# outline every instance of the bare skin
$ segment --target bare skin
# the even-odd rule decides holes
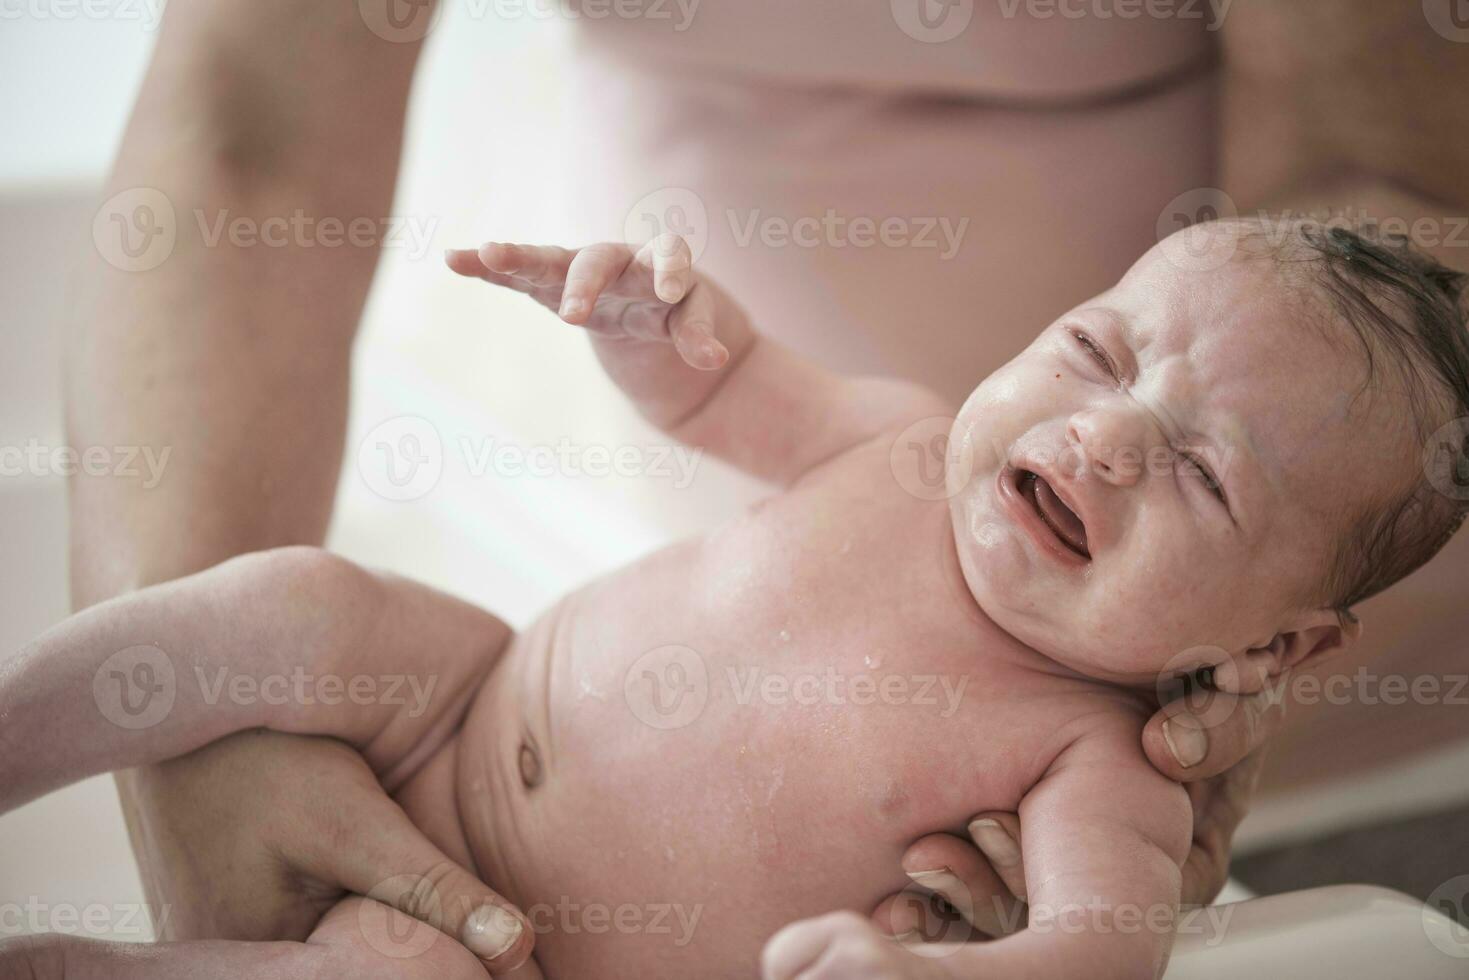
[[[896,859],[915,837],[961,826],[977,805],[1023,814],[1031,927],[1012,938],[906,964],[906,976],[1119,976],[1162,973],[1193,823],[1185,791],[1149,765],[1138,743],[1160,677],[1210,667],[1224,689],[1245,694],[1352,641],[1332,611],[1296,607],[1283,599],[1318,570],[1333,528],[1309,487],[1364,435],[1400,436],[1392,402],[1358,419],[1338,415],[1352,364],[1312,331],[1290,325],[1296,307],[1272,260],[1237,257],[1204,274],[1177,269],[1167,247],[1145,257],[1120,285],[1064,318],[972,395],[955,424],[946,495],[912,493],[925,459],[902,452],[896,427],[945,410],[942,401],[905,385],[836,378],[757,338],[718,288],[690,275],[687,247],[598,246],[577,252],[498,246],[450,257],[457,270],[527,292],[591,332],[599,357],[644,413],[669,430],[789,488],[712,535],[664,550],[569,597],[504,650],[504,627],[486,617],[481,654],[423,629],[475,614],[408,584],[362,582],[318,559],[249,559],[78,617],[24,655],[0,695],[41,717],[68,719],[66,702],[46,697],[67,673],[85,678],[132,634],[190,654],[196,664],[279,669],[310,649],[313,669],[392,664],[395,632],[417,635],[456,694],[417,717],[392,707],[215,707],[188,696],[162,725],[111,742],[119,758],[89,760],[96,767],[156,759],[252,724],[338,736],[365,752],[390,787],[413,771],[401,794],[411,818],[459,813],[435,832],[528,910],[572,910],[538,935],[537,961],[549,976],[748,976],[765,939],[787,922],[838,907],[868,907],[902,882]],[[829,918],[784,929],[764,952],[767,977],[846,976],[856,967],[851,932],[871,940],[873,927]],[[894,696],[865,701],[830,687],[823,698],[750,697],[766,676],[819,678],[942,682],[947,703]],[[671,906],[689,914],[671,943],[646,928],[598,929],[575,919],[594,910]],[[697,673],[695,712],[676,725],[659,722],[673,667]],[[32,764],[7,780],[23,797],[83,758]],[[1037,923],[1100,902],[1107,921],[1056,934]],[[1067,503],[1028,502],[1012,488],[1023,464]],[[1123,450],[1166,449],[1166,465],[1135,472],[1120,464]],[[1110,926],[1124,908],[1166,920],[1140,932]],[[912,748],[940,740],[956,747],[939,762],[914,763]],[[1295,397],[1275,397],[1269,367],[1293,371]],[[458,731],[458,693],[490,671]],[[1259,588],[1256,601],[1225,612],[1214,595]],[[69,725],[106,727],[88,710]],[[1063,448],[1078,456],[1074,472],[1057,459]]]
[[[494,244],[449,258],[456,271],[524,292],[590,332],[601,362],[652,422],[792,489],[711,536],[658,554],[573,596],[516,642],[468,719],[457,754],[459,807],[475,862],[529,908],[565,894],[617,904],[699,894],[702,881],[720,883],[708,933],[683,949],[659,948],[641,935],[542,934],[537,957],[550,975],[748,972],[752,933],[830,902],[857,909],[891,886],[871,854],[896,853],[929,822],[952,832],[978,807],[1022,814],[1030,912],[1078,907],[1100,894],[1115,908],[1176,907],[1191,835],[1186,795],[1148,765],[1135,745],[1160,678],[1209,666],[1226,692],[1248,696],[1349,646],[1361,627],[1289,599],[1317,577],[1335,534],[1330,505],[1312,490],[1346,454],[1403,442],[1405,405],[1388,398],[1363,419],[1342,414],[1344,383],[1363,369],[1311,330],[1293,328],[1297,295],[1269,260],[1234,255],[1233,238],[1213,240],[1223,256],[1204,273],[1181,269],[1171,257],[1186,231],[1146,255],[1119,285],[1067,315],[973,393],[954,425],[948,501],[920,500],[910,494],[921,460],[894,452],[894,428],[946,410],[919,392],[837,380],[750,333],[740,312],[708,282],[679,285],[687,252],[596,245],[581,252]],[[742,712],[732,680],[744,673],[871,672],[873,650],[895,674],[966,672],[978,686],[951,717],[837,705]],[[903,975],[1132,976],[1161,971],[1170,937],[1097,928],[1072,943],[1032,931],[931,962],[906,958]],[[707,675],[708,702],[689,725],[669,734],[629,716],[625,680],[670,643],[691,651]],[[790,927],[764,953],[767,977],[847,976],[853,930],[870,944],[878,930],[845,916]],[[1035,466],[1083,521],[1087,554],[1069,553],[1004,487],[1018,466]],[[913,767],[904,748],[936,738],[975,748],[956,768]],[[696,837],[700,827],[738,846],[701,853],[695,870],[658,851]],[[548,778],[520,796],[514,770],[526,746],[534,746]],[[1167,465],[1138,474],[1118,465],[1127,449],[1154,460],[1162,449]],[[817,855],[816,887],[804,873],[788,881],[792,855]],[[588,846],[569,856],[557,831]],[[1073,474],[1058,460],[1065,449],[1082,462]],[[1290,372],[1292,385],[1270,383],[1270,370]],[[663,800],[649,829],[646,799]],[[1244,591],[1240,607],[1216,601]]]
[[[91,255],[68,357],[68,428],[78,444],[111,442],[173,448],[177,476],[148,491],[126,481],[78,478],[71,487],[72,595],[76,608],[216,565],[235,555],[288,544],[321,542],[327,529],[344,433],[351,343],[377,257],[377,248],[212,249],[185,230],[168,262],[147,274],[128,274]],[[368,30],[354,5],[228,2],[171,8],[106,193],[145,185],[163,190],[182,214],[193,208],[251,214],[388,215],[406,99],[419,44],[386,45]],[[383,881],[401,873],[436,876],[461,897],[493,902],[494,896],[408,823],[362,764],[333,745],[302,742],[291,780],[280,777],[279,742],[213,746],[177,763],[122,773],[117,780],[146,891],[165,939],[308,939],[328,908],[357,880]],[[293,792],[291,782],[333,771],[338,793]],[[239,976],[248,951],[218,964],[219,976]],[[232,840],[259,842],[252,860],[239,861]],[[261,971],[277,969],[275,954],[261,949]],[[381,819],[342,823],[354,809]],[[99,944],[85,954],[100,962],[110,947]],[[32,965],[56,967],[64,960],[50,954]],[[209,958],[182,951],[192,970]],[[321,840],[345,842],[322,852]]]
[[[184,242],[169,264],[145,276],[125,276],[97,262],[89,278],[70,369],[72,442],[82,445],[124,442],[176,447],[170,480],[147,494],[121,481],[77,479],[73,499],[74,596],[78,605],[214,565],[235,554],[290,543],[321,543],[330,509],[342,432],[347,353],[376,255],[374,248],[203,251]],[[386,215],[417,43],[389,44],[365,33],[352,11],[279,0],[172,6],[111,187],[163,187],[176,201],[269,214],[298,207],[348,217]],[[1469,170],[1461,142],[1431,137],[1467,108],[1455,96],[1468,69],[1457,47],[1427,33],[1414,5],[1308,3],[1278,5],[1240,0],[1225,23],[1223,181],[1242,208],[1349,202],[1386,218],[1461,215]],[[228,841],[249,835],[285,854],[299,853],[337,820],[329,810],[303,808],[304,796],[277,791],[272,758],[258,752],[257,780],[243,778],[249,753],[234,753],[234,778],[220,779],[221,746],[169,768],[145,770],[122,785],[150,896],[179,908],[206,908],[192,899],[227,882],[259,896],[249,934],[305,935],[318,912],[312,890],[339,888],[341,875],[247,873],[228,862]],[[1143,746],[1160,772],[1188,781],[1198,817],[1183,892],[1195,901],[1211,896],[1224,880],[1229,842],[1260,771],[1258,749],[1278,730],[1282,713],[1247,697],[1182,765],[1170,754],[1159,713],[1144,731]],[[989,894],[1022,880],[1019,851],[987,836],[994,869],[961,837],[942,835],[919,840],[903,859],[908,871],[948,869],[975,894]],[[1384,709],[1364,719],[1353,707],[1333,712],[1332,738],[1284,740],[1282,780],[1326,771],[1329,750],[1363,759],[1362,746],[1401,752],[1417,746],[1381,736]],[[1424,618],[1416,596],[1378,599],[1371,610],[1384,626],[1361,649],[1387,644]],[[238,823],[196,820],[189,808],[205,786]],[[1429,672],[1443,644],[1428,638],[1391,654],[1399,665],[1420,661]],[[242,926],[205,918],[172,924],[190,935],[241,935]],[[1462,546],[1425,571],[1425,577],[1453,580],[1469,555]],[[1395,730],[1430,739],[1439,728],[1416,718]],[[1020,835],[1014,815],[989,813],[1013,841]],[[182,850],[196,856],[188,873],[161,856]],[[1452,634],[1456,601],[1432,614]],[[1443,249],[1440,260],[1464,268],[1462,250]],[[1016,346],[1028,338],[1031,324],[1011,328]],[[976,361],[973,377],[996,366]]]

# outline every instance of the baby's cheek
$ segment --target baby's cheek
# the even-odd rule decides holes
[[[1170,655],[1178,644],[1184,643],[1191,624],[1196,623],[1195,604],[1192,597],[1193,588],[1178,576],[1150,574],[1151,569],[1137,568],[1121,581],[1099,583],[1087,620],[1088,633],[1110,649],[1110,661],[1136,670],[1156,662],[1158,657]]]

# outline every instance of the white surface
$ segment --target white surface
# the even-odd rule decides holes
[[[1376,770],[1270,800],[1257,807],[1241,827],[1235,841],[1235,853],[1241,855],[1302,842],[1364,826],[1389,823],[1422,814],[1452,810],[1469,804],[1469,741],[1454,744]]]
[[[0,126],[6,151],[0,155],[0,186],[72,184],[100,179],[109,167],[157,32],[149,29],[151,18],[123,16],[129,7],[140,13],[156,0],[106,0],[118,14],[101,18],[64,15],[65,8],[79,9],[80,4],[54,0],[7,0],[0,4]],[[36,9],[42,16],[15,13]]]
[[[1396,977],[1405,980],[1449,980],[1469,975],[1469,932],[1416,900],[1389,890],[1356,885],[1300,891],[1202,911],[1180,934],[1166,980],[1238,980],[1245,977],[1331,978],[1335,980],[1379,980]],[[1452,896],[1462,903],[1463,893]]]

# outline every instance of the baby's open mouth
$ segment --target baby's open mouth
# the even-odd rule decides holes
[[[1090,559],[1085,524],[1060,498],[1045,479],[1032,471],[1019,470],[1017,486],[1021,494],[1032,506],[1045,524],[1068,549],[1085,558]]]

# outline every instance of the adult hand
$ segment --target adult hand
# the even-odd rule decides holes
[[[385,793],[358,753],[336,741],[260,731],[236,735],[169,763],[130,772],[126,791],[137,817],[133,838],[160,939],[306,940],[323,916],[348,892],[368,896],[430,925],[467,948],[497,977],[526,963],[534,943],[531,927],[513,906],[436,848]]]
[[[0,941],[0,977],[23,977],[29,980],[230,980],[254,978],[391,975],[402,980],[479,980],[485,976],[483,965],[464,946],[445,940],[425,943],[418,933],[428,928],[394,909],[354,895],[331,910],[305,942],[194,941],[145,945],[92,940],[60,935],[26,936]],[[513,974],[514,980],[542,980],[532,960]]]

